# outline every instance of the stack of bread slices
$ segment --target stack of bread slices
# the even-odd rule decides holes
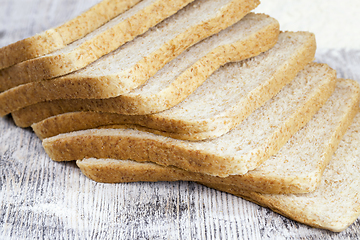
[[[360,214],[360,116],[359,112],[360,86],[353,80],[336,78],[336,72],[327,65],[313,62],[316,48],[315,35],[307,32],[281,32],[277,21],[270,16],[251,13],[260,2],[255,0],[104,0],[79,16],[58,27],[4,47],[0,49],[0,115],[4,116],[10,113],[18,127],[31,127],[43,141],[43,147],[54,161],[76,161],[82,172],[94,181],[110,183],[142,181],[195,181],[210,187],[236,195],[270,208],[287,217],[312,226],[337,231],[345,230]]]

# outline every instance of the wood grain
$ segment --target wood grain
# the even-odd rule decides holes
[[[98,184],[84,177],[73,162],[57,163],[50,160],[45,153],[40,141],[30,129],[16,128],[10,116],[0,118],[0,239],[300,239],[360,239],[360,218],[344,232],[337,233],[316,229],[297,223],[279,215],[266,208],[261,207],[231,195],[207,188],[192,182],[133,183],[125,184]],[[98,1],[72,0],[0,0],[0,47],[56,25],[83,11]],[[338,71],[338,76],[360,80],[360,50],[329,50],[325,49],[317,52],[317,61],[327,63]]]

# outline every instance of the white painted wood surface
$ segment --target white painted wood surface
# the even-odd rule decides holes
[[[74,163],[56,163],[50,160],[42,148],[41,142],[30,129],[20,129],[15,126],[10,116],[0,118],[0,239],[300,239],[360,239],[360,218],[343,233],[332,233],[328,231],[316,229],[294,222],[271,211],[234,196],[207,188],[198,184],[189,182],[136,183],[122,184],[98,184],[84,177]],[[95,4],[99,0],[0,0],[0,47],[59,24]],[[360,80],[360,50],[321,49],[317,54],[317,60],[328,64],[338,70],[338,76]]]

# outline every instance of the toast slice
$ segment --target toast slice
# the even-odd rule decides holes
[[[305,32],[292,33],[288,32],[280,34],[278,43],[270,50],[258,56],[241,62],[228,64],[221,68],[211,76],[185,100],[168,110],[153,115],[135,115],[131,116],[108,113],[83,112],[71,113],[53,117],[32,126],[34,130],[40,138],[48,137],[67,132],[115,124],[134,124],[142,126],[147,131],[174,138],[186,140],[200,140],[218,137],[232,129],[263,104],[277,93],[288,83],[295,78],[296,74],[302,69],[314,58],[315,48],[315,39],[313,34]],[[256,75],[259,71],[262,75]]]
[[[140,2],[142,0],[103,0],[88,10],[59,26],[47,30],[35,35],[0,48],[0,69],[6,68],[21,62],[41,56],[65,47],[66,45],[79,39],[98,28],[113,18],[129,9]]]
[[[164,166],[172,165],[193,172],[199,172],[221,177],[244,174],[257,167],[280,149],[292,135],[305,125],[326,101],[334,91],[336,79],[334,70],[324,64],[311,63],[299,73],[295,79],[287,85],[273,98],[267,101],[265,105],[258,109],[231,131],[215,139],[194,142],[175,139],[131,129],[94,129],[62,134],[43,140],[43,147],[52,159],[56,161],[67,161],[93,157],[100,158],[129,159],[139,161],[152,161]]]
[[[197,0],[173,16],[154,27],[153,26],[173,14],[185,5],[194,0],[144,0],[123,14],[79,40],[60,50],[39,58],[23,62],[1,71],[0,75],[1,91],[23,84],[52,78],[69,73],[84,67],[121,46],[121,48],[73,75],[67,76],[62,81],[70,81],[73,85],[75,80],[85,80],[89,84],[97,79],[106,85],[109,80],[118,79],[116,86],[121,89],[127,88],[121,85],[133,84],[136,79],[150,76],[156,72],[148,73],[157,70],[188,47],[201,40],[224,29],[238,21],[259,4],[257,0]],[[126,43],[146,31],[148,32],[133,41]],[[144,74],[138,70],[145,71]],[[122,82],[118,83],[120,77]]]
[[[159,112],[169,108],[175,105],[181,101],[191,93],[209,77],[214,71],[227,62],[234,61],[238,61],[249,58],[267,50],[275,44],[278,38],[279,30],[278,22],[274,19],[262,14],[256,14],[250,13],[237,23],[221,32],[206,39],[190,48],[168,63],[145,83],[140,87],[117,97],[106,99],[83,99],[57,100],[35,104],[20,110],[13,113],[13,117],[17,125],[21,127],[28,127],[33,123],[38,122],[53,115],[56,115],[67,112],[82,111],[94,111],[109,112],[127,114],[149,114]]]
[[[26,84],[8,90],[0,94],[0,116],[22,108],[42,101],[58,99],[91,98],[105,98],[114,97],[126,93],[144,83],[167,63],[189,47],[199,41],[224,29],[240,20],[256,5],[253,0],[199,0],[187,6],[176,14],[162,22],[134,40],[124,45],[115,51],[105,56],[89,66],[72,74],[49,81],[39,81]],[[84,59],[83,55],[80,59]]]
[[[360,170],[360,114],[357,114],[352,125],[350,126],[328,166],[325,170],[319,186],[314,192],[299,194],[264,194],[240,190],[234,186],[204,183],[204,185],[239,196],[263,206],[271,208],[274,211],[292,219],[311,226],[330,230],[336,232],[344,230],[356,220],[360,214],[360,196],[359,192],[360,186],[360,178],[359,174]]]
[[[270,158],[257,168],[243,175],[235,175],[224,178],[215,177],[205,174],[189,172],[178,168],[169,166],[165,167],[149,162],[145,163],[141,163],[129,160],[103,159],[96,159],[92,158],[88,159],[78,160],[77,164],[83,173],[92,180],[99,182],[113,183],[126,182],[149,181],[196,181],[214,184],[234,185],[243,190],[265,193],[302,193],[314,191],[320,183],[322,174],[326,166],[329,162],[341,139],[352,122],[358,110],[360,95],[359,84],[352,80],[347,80],[339,79],[335,91],[325,104],[304,127],[294,134],[278,153]]]

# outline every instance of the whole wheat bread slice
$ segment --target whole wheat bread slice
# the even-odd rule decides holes
[[[232,129],[278,92],[295,77],[298,72],[313,59],[315,51],[315,40],[313,34],[305,32],[291,33],[293,32],[280,33],[279,41],[272,49],[253,58],[236,63],[231,63],[224,66],[211,76],[185,100],[168,110],[153,115],[138,115],[130,116],[107,113],[83,112],[71,113],[53,117],[32,126],[34,130],[40,138],[48,137],[67,132],[115,124],[136,124],[144,127],[144,130],[178,139],[191,140],[200,140],[218,137]],[[259,71],[263,74],[258,75]]]
[[[217,184],[234,185],[243,190],[267,193],[302,193],[314,191],[320,182],[323,171],[330,160],[340,141],[348,128],[351,124],[358,110],[360,95],[359,87],[358,83],[352,80],[342,80],[340,79],[333,94],[324,105],[305,126],[292,136],[276,155],[272,156],[257,168],[243,175],[235,175],[224,178],[215,177],[205,174],[189,172],[175,167],[165,167],[152,163],[141,163],[129,160],[103,159],[96,159],[92,158],[88,159],[78,160],[77,164],[83,173],[92,180],[99,182],[113,183],[126,182],[149,181],[196,181]]]
[[[65,47],[68,44],[80,38],[93,31],[113,18],[139,3],[142,0],[103,0],[88,10],[57,27],[49,29],[40,33],[35,35],[0,48],[0,69],[6,68],[18,63],[44,55]]]
[[[170,61],[190,46],[203,39],[228,27],[241,19],[256,5],[254,0],[198,0],[183,9],[173,16],[167,19],[140,36],[111,53],[103,57],[94,63],[72,74],[49,81],[39,81],[26,84],[8,90],[0,94],[0,116],[22,108],[42,101],[58,99],[91,98],[105,98],[114,97],[126,93],[142,84]]]
[[[226,62],[243,60],[256,55],[267,50],[275,44],[277,40],[279,32],[278,27],[278,22],[274,19],[262,14],[254,14],[250,13],[237,23],[221,32],[206,39],[190,48],[168,63],[143,85],[137,89],[114,98],[104,99],[81,99],[57,100],[35,104],[17,111],[13,113],[13,117],[17,125],[23,127],[28,127],[33,123],[38,122],[53,115],[56,115],[67,112],[82,111],[96,111],[129,114],[147,114],[159,112],[169,108],[180,102],[197,88],[201,84],[205,81],[208,76]]]
[[[263,206],[271,208],[274,211],[292,219],[311,226],[326,229],[337,232],[344,230],[356,220],[360,214],[360,147],[360,114],[357,114],[352,125],[350,126],[328,166],[325,170],[319,186],[314,192],[301,194],[264,194],[240,190],[234,186],[216,184],[202,183],[207,186],[239,196]]]
[[[237,22],[250,11],[257,6],[259,0],[197,0],[180,11],[169,19],[163,20],[172,15],[182,7],[193,0],[144,0],[123,14],[79,40],[62,49],[39,58],[23,62],[1,71],[0,76],[0,83],[7,88],[0,90],[4,90],[22,84],[57,77],[74,71],[84,67],[98,59],[102,56],[120,47],[119,49],[86,68],[78,72],[74,75],[68,76],[64,79],[86,79],[89,84],[97,78],[105,85],[110,79],[122,76],[123,80],[117,88],[122,88],[121,84],[126,85],[126,82],[150,76],[146,76],[151,69],[155,69],[161,64],[165,64],[170,60],[175,57],[191,45]],[[133,41],[123,45],[145,31],[147,32]],[[133,74],[140,69],[146,72]],[[148,29],[161,21],[156,27]]]
[[[166,166],[172,165],[193,172],[199,172],[221,177],[244,174],[257,167],[280,149],[292,135],[305,125],[330,96],[334,90],[336,79],[334,70],[323,64],[312,63],[299,73],[295,79],[281,90],[275,97],[271,99],[263,106],[257,110],[231,131],[215,139],[194,142],[175,139],[131,129],[100,129],[87,130],[58,135],[44,140],[42,145],[51,158],[56,161],[63,161],[78,160],[91,157],[100,158],[129,159],[139,161],[150,161]]]

